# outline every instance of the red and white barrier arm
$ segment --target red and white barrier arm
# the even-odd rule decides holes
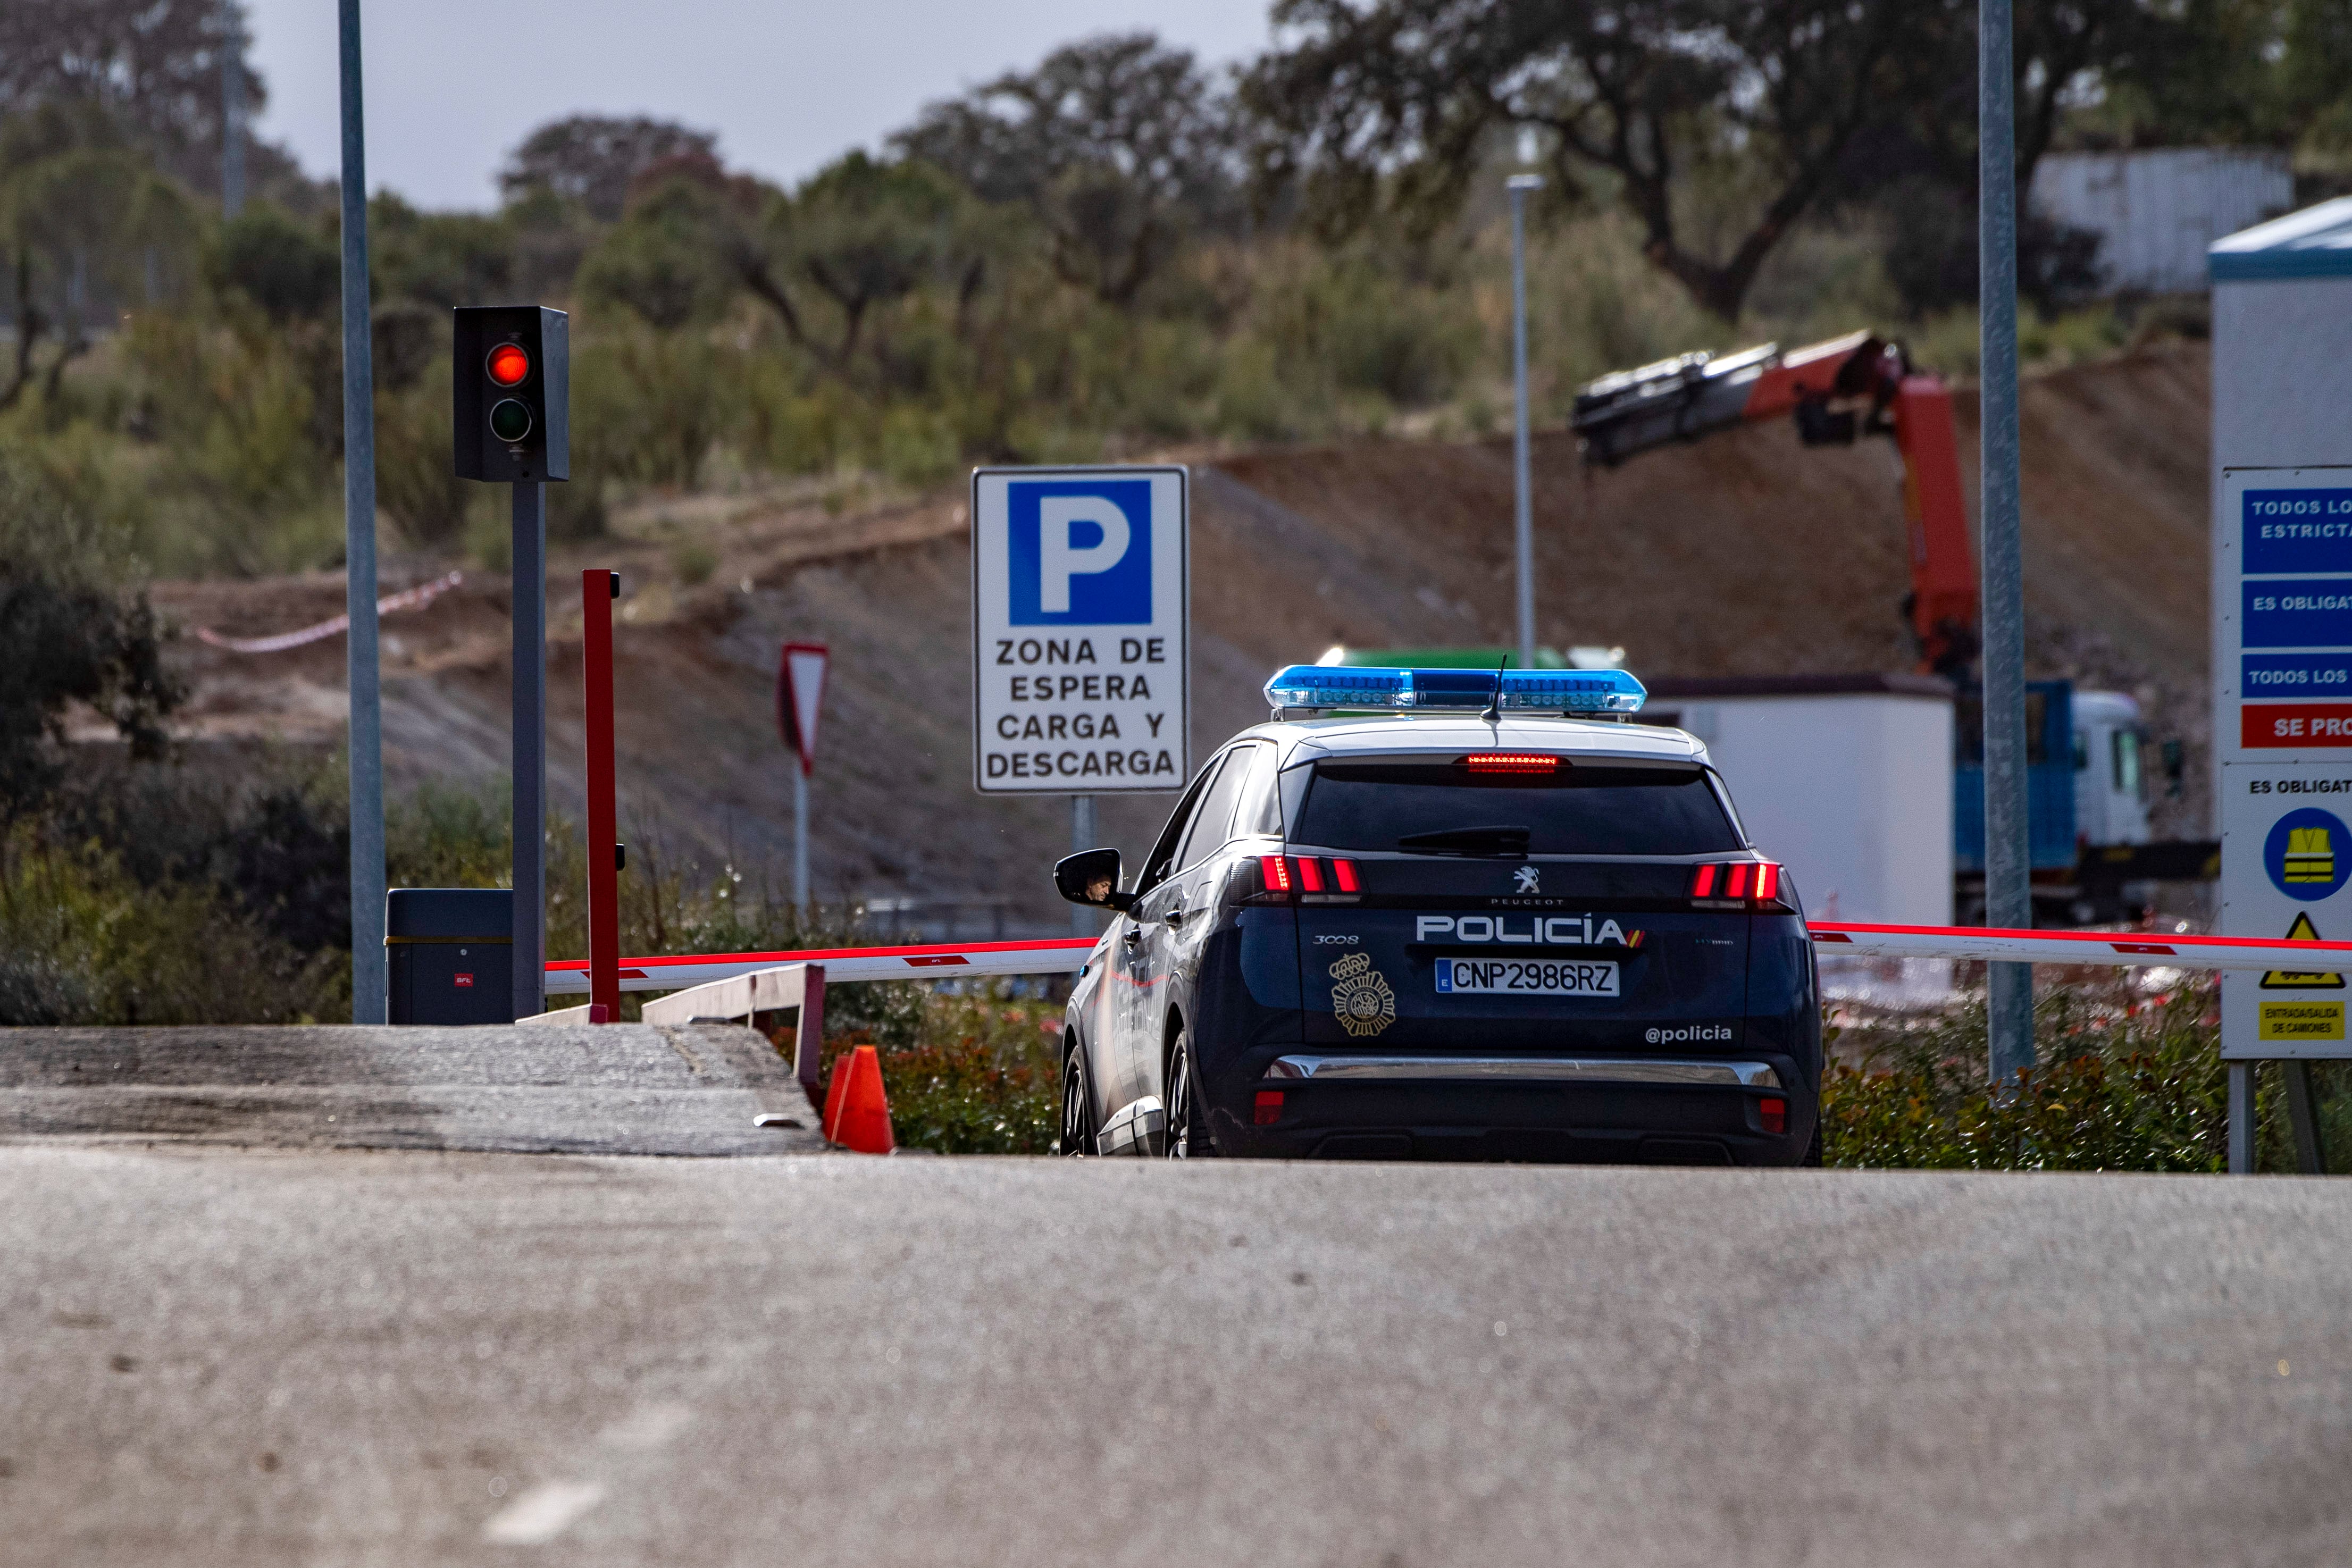
[[[2047,964],[2301,971],[2352,970],[2352,943],[2180,935],[1819,923],[1809,927],[1818,953],[1824,956],[1922,957]],[[829,983],[1077,972],[1096,944],[1081,937],[1020,942],[952,943],[622,959],[619,988],[625,991],[668,991],[795,963],[822,963]],[[585,994],[589,988],[585,960],[548,963],[545,986],[548,994]]]
[[[2168,967],[2183,968],[2320,971],[2352,968],[2352,943],[2184,935],[1817,923],[1809,926],[1818,955],[1881,957],[1925,957],[2044,964]]]
[[[828,984],[891,979],[947,979],[971,977],[1069,973],[1078,970],[1097,943],[1089,938],[1063,938],[1024,942],[955,943],[621,959],[618,976],[622,991],[668,991],[792,964],[822,963]],[[544,988],[549,994],[585,994],[590,990],[585,960],[549,962]]]

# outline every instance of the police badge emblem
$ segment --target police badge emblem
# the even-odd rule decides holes
[[[1335,1014],[1341,1027],[1353,1038],[1377,1036],[1393,1021],[1395,1014],[1394,994],[1382,975],[1371,969],[1369,955],[1360,952],[1345,956],[1328,967],[1336,983],[1332,994]]]

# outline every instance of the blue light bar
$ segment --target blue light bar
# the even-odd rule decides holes
[[[1379,668],[1300,664],[1284,668],[1264,687],[1267,703],[1275,709],[1483,710],[1496,698],[1496,674],[1486,670]],[[1506,711],[1628,715],[1640,711],[1647,691],[1636,678],[1622,670],[1503,671],[1498,707]]]

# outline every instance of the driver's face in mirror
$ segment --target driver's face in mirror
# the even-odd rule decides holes
[[[1087,902],[1097,904],[1104,904],[1113,890],[1113,880],[1107,876],[1095,878],[1087,884]]]

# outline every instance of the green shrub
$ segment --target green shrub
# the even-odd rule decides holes
[[[1832,1064],[1822,1089],[1824,1160],[1831,1166],[1953,1169],[2219,1171],[2226,1167],[2227,1071],[2218,1054],[2217,989],[2209,977],[2151,999],[2137,997],[2126,983],[2052,988],[2035,1009],[2037,1066],[2009,1092],[1995,1093],[1986,1083],[1986,1012],[1981,998],[1937,1019],[1847,1032],[1839,1054],[1864,1065]],[[2293,1168],[2276,1085],[2265,1082],[2258,1100],[2263,1168]],[[2325,1100],[2329,1132],[2352,1120],[2352,1104],[2338,1093]],[[2324,1073],[2322,1088],[2335,1087],[2335,1073]]]
[[[869,1027],[835,1024],[833,1007],[837,991],[829,988],[824,1082],[856,1045],[877,1043],[896,1142],[904,1147],[929,1149],[943,1154],[1051,1154],[1058,1138],[1060,1001],[1018,998],[1012,985],[998,980],[973,991],[939,991],[921,998],[912,1038],[877,1041]]]
[[[26,824],[0,842],[0,1024],[146,1025],[336,1021],[350,1017],[349,954],[332,948],[306,952],[271,936],[218,890],[199,881],[142,885],[112,855],[98,848],[52,846]]]

